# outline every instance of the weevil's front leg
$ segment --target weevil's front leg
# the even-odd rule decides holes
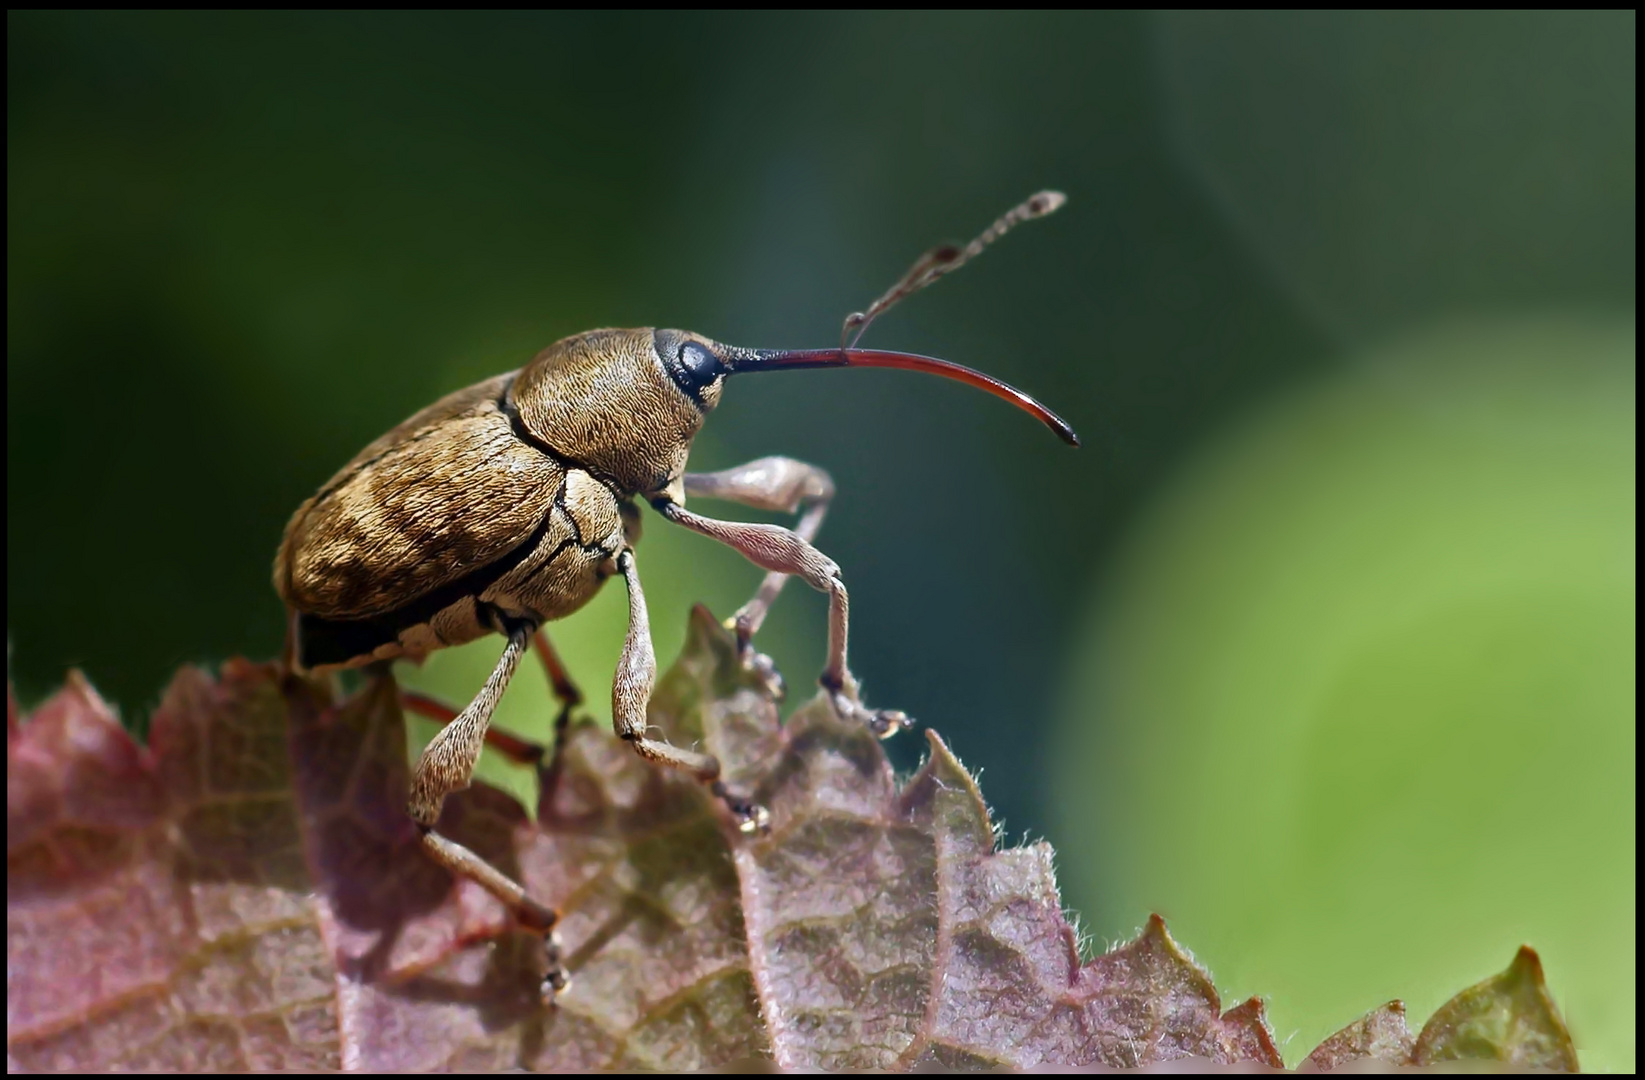
[[[773,455],[715,473],[686,473],[683,479],[686,495],[725,500],[764,510],[800,514],[793,532],[807,542],[814,540],[835,493],[834,481],[824,469],[790,458]],[[747,655],[751,641],[790,576],[787,572],[772,570],[766,575],[754,597],[734,615],[739,651]]]
[[[536,627],[520,622],[509,628],[507,645],[494,671],[475,699],[434,737],[420,756],[412,775],[408,813],[420,828],[423,849],[438,863],[453,874],[474,881],[500,901],[522,927],[543,936],[546,952],[542,991],[545,1003],[552,1003],[555,994],[568,984],[560,964],[559,945],[552,931],[559,913],[530,897],[524,889],[468,848],[433,831],[446,796],[467,787],[488,731],[492,715]]]
[[[617,735],[630,743],[643,758],[692,773],[699,780],[710,785],[715,795],[722,799],[738,820],[740,829],[750,832],[762,829],[769,818],[765,809],[731,795],[720,780],[721,765],[713,755],[684,749],[647,735],[647,709],[655,683],[657,666],[649,629],[649,617],[633,553],[625,550],[616,561],[628,589],[629,611],[628,631],[613,682],[613,724]]]
[[[829,694],[838,713],[862,721],[882,739],[908,725],[908,717],[899,710],[872,710],[861,704],[857,682],[847,667],[847,646],[849,598],[837,565],[794,531],[774,525],[723,521],[695,514],[666,498],[658,498],[653,505],[665,518],[731,546],[765,570],[798,576],[830,597],[828,661],[819,681]]]

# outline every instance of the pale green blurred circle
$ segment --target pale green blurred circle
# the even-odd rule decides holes
[[[1385,349],[1250,416],[1201,450],[1142,521],[1098,592],[1088,630],[1076,641],[1051,768],[1067,896],[1100,945],[1127,937],[1155,909],[1208,966],[1228,998],[1262,993],[1292,1065],[1327,1034],[1387,999],[1403,997],[1417,1026],[1450,994],[1505,967],[1521,942],[1537,948],[1588,1070],[1634,1067],[1635,939],[1635,470],[1634,329],[1590,320],[1457,325]]]

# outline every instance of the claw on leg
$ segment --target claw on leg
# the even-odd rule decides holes
[[[763,687],[772,700],[779,703],[785,701],[787,694],[786,682],[770,656],[749,649],[743,659],[744,665],[761,679]]]
[[[540,986],[540,995],[542,1003],[546,1008],[553,1008],[559,995],[569,990],[572,982],[562,966],[562,948],[558,933],[552,930],[544,935],[544,972]]]
[[[723,621],[724,628],[735,633],[738,658],[743,668],[759,677],[767,694],[775,701],[780,703],[786,699],[787,691],[785,680],[771,657],[754,649],[752,645],[752,630],[744,610]]]
[[[710,786],[712,793],[724,802],[737,822],[739,831],[748,835],[764,835],[770,832],[770,812],[763,806],[732,794],[723,782],[716,780]]]
[[[863,705],[858,696],[854,682],[842,686],[831,685],[826,676],[821,682],[837,715],[846,720],[862,723],[879,739],[884,740],[912,726],[912,720],[902,710],[886,709],[873,709]]]

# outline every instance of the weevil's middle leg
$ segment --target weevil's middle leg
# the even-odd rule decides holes
[[[766,810],[731,794],[720,780],[721,764],[713,755],[679,747],[647,735],[647,709],[655,684],[657,665],[649,629],[648,611],[632,551],[621,552],[616,561],[628,589],[629,627],[613,683],[613,725],[618,736],[631,744],[643,758],[692,773],[697,779],[710,785],[713,793],[724,801],[745,833],[763,829],[769,819]]]
[[[414,769],[408,811],[419,824],[432,826],[438,818],[444,799],[448,794],[468,787],[495,709],[514,674],[535,627],[528,623],[517,623],[508,631],[508,641],[495,669],[473,701],[453,720],[439,731],[425,748]]]
[[[434,829],[446,796],[469,786],[475,764],[488,735],[491,717],[536,628],[528,623],[516,623],[508,628],[508,642],[493,672],[471,704],[437,732],[419,758],[411,778],[408,814],[418,824],[425,853],[453,874],[475,882],[500,901],[522,927],[543,936],[546,947],[542,991],[545,1002],[552,1003],[555,994],[567,985],[560,963],[559,945],[552,931],[559,913],[528,896],[525,889],[466,847],[438,834]]]
[[[847,666],[849,598],[837,565],[794,531],[776,525],[724,521],[700,516],[665,498],[656,499],[656,509],[667,519],[733,547],[755,564],[770,571],[799,576],[816,589],[829,595],[828,661],[819,681],[829,694],[838,714],[860,720],[883,739],[908,725],[908,717],[899,710],[873,710],[861,704],[857,682]]]

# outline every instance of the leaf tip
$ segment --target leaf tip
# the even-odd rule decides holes
[[[104,698],[81,669],[72,667],[67,674],[63,689],[58,693],[81,707],[85,712],[118,725],[119,721],[118,709]]]
[[[697,631],[710,630],[719,630],[721,627],[706,604],[702,602],[696,602],[691,608],[689,615],[689,628]]]
[[[1141,934],[1139,940],[1144,940],[1163,945],[1173,949],[1177,947],[1167,928],[1166,923],[1162,916],[1157,913],[1151,913]]]
[[[928,820],[941,819],[942,830],[952,839],[962,842],[966,849],[976,854],[984,854],[994,849],[994,835],[986,804],[973,776],[953,754],[936,731],[927,727],[925,731],[929,752],[927,758],[913,778],[903,787],[900,798],[904,813]]]
[[[1257,1062],[1275,1068],[1284,1068],[1284,1062],[1267,1016],[1265,1000],[1259,996],[1253,996],[1222,1013],[1221,1020],[1230,1060],[1236,1061]]]
[[[1539,989],[1545,988],[1545,981],[1543,969],[1539,956],[1533,948],[1528,945],[1521,945],[1503,978],[1510,981],[1525,982]]]

